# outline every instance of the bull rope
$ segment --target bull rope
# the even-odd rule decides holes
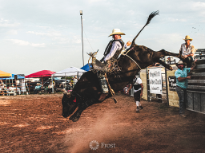
[[[130,51],[129,49],[127,53],[125,53],[125,50],[121,52],[121,55],[127,56],[129,58],[140,68],[141,71],[141,68],[137,62],[132,58],[128,55],[126,54],[129,53],[132,49],[131,47]]]

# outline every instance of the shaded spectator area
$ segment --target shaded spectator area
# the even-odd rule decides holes
[[[56,91],[54,90],[59,91],[59,90],[62,91],[68,91],[68,92],[72,90],[72,89],[75,85],[79,79],[82,75],[82,74],[86,72],[85,70],[78,68],[74,67],[71,67],[67,68],[53,74],[52,75],[52,81],[54,77],[61,77],[65,78],[63,82],[62,80],[61,84],[60,81],[56,81],[60,83],[57,84],[56,82],[56,89],[53,88],[52,92]],[[69,77],[72,80],[68,80]]]
[[[42,93],[46,93],[46,92],[50,93],[50,89],[52,89],[54,85],[55,87],[55,82],[51,80],[51,76],[56,72],[48,70],[47,70],[43,70],[41,71],[35,72],[31,74],[25,76],[26,79],[27,77],[27,84],[29,89],[29,93],[33,93],[35,94]],[[36,81],[32,81],[33,78],[36,78]]]
[[[3,74],[3,76],[1,72],[0,77],[0,95],[8,95],[6,96],[15,95],[28,94],[28,90],[27,86],[25,82],[25,77],[22,73],[22,75],[19,75],[7,73],[7,75]]]

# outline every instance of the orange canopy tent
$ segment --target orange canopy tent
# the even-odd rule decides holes
[[[12,77],[11,76],[13,75],[10,73],[8,73],[0,70],[0,78]]]

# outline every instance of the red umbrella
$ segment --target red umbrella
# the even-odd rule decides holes
[[[27,78],[34,78],[47,77],[51,77],[51,75],[55,73],[55,72],[48,70],[44,70],[40,71],[30,74],[24,77]]]

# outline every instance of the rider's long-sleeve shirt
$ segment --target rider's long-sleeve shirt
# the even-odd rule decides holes
[[[107,54],[107,55],[104,59],[104,61],[106,61],[113,57],[115,55],[116,51],[121,49],[122,47],[122,46],[119,41],[114,41],[112,45],[112,47],[109,54]]]

